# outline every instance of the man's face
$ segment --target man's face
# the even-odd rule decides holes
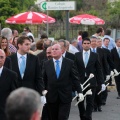
[[[83,49],[83,50],[88,51],[90,48],[90,41],[85,40],[82,45]]]
[[[110,39],[104,39],[103,43],[107,48],[108,46],[110,41],[108,40]]]
[[[62,56],[62,52],[61,48],[59,44],[56,44],[52,46],[52,57],[56,59],[58,59]]]
[[[62,50],[62,54],[66,51],[66,47],[64,46],[64,42],[59,42],[58,44],[60,45]]]
[[[20,44],[18,44],[19,49],[21,53],[25,54],[29,52],[31,44],[31,42],[30,41],[26,39],[22,45]]]
[[[116,42],[116,46],[119,47],[120,47],[120,39]]]
[[[48,59],[51,59],[52,57],[52,52],[51,54],[52,48],[53,47],[48,47],[46,51],[46,55]]]
[[[97,47],[101,47],[102,45],[102,40],[100,39],[96,41]]]
[[[0,68],[4,65],[5,59],[6,57],[4,52],[0,50]]]
[[[91,47],[94,48],[97,46],[96,41],[98,40],[96,38],[92,38],[91,41]]]

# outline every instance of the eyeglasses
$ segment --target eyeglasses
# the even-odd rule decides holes
[[[89,43],[82,43],[85,44],[91,44]]]

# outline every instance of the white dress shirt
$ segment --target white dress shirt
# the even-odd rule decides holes
[[[66,53],[66,51],[61,55],[64,57],[65,57]]]
[[[95,54],[97,52],[96,48],[92,48],[91,46],[91,50],[93,53],[95,49]],[[93,51],[93,49],[94,49],[94,50]]]
[[[3,68],[3,65],[0,69],[0,76],[1,76]]]
[[[59,61],[59,65],[61,71],[62,61],[63,60],[62,56],[58,59]],[[56,59],[53,58],[54,66],[56,71]]]
[[[119,52],[120,47],[117,47],[116,45],[116,48],[119,56],[120,52],[119,54],[120,50]]]
[[[77,53],[78,52],[79,52],[77,48],[74,46],[70,44],[69,48],[69,52],[73,54]]]
[[[17,56],[19,69],[20,71],[20,65],[22,60],[21,56],[24,56],[25,57],[25,61],[26,61],[27,57],[27,54],[23,55],[21,55],[21,54],[17,52]],[[24,75],[23,73],[22,78]],[[25,62],[25,63],[26,63],[27,62]],[[26,67],[26,64],[25,65]]]

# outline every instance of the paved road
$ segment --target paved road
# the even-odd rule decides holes
[[[93,120],[120,120],[120,99],[116,99],[117,93],[116,91],[113,91],[109,92],[107,103],[106,105],[102,107],[103,111],[101,112],[93,112]],[[80,120],[78,112],[78,108],[74,106],[75,101],[74,103],[73,101],[70,115],[69,120]]]

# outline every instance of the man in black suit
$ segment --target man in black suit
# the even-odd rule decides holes
[[[111,53],[112,59],[115,65],[116,70],[119,72],[120,72],[120,38],[119,38],[115,40],[116,44],[116,47],[111,50]],[[120,99],[120,75],[119,75],[115,77],[115,80],[117,89],[118,95],[117,99]]]
[[[91,73],[94,74],[94,77],[88,81],[86,85],[89,83],[90,83],[90,87],[87,88],[86,91],[89,89],[93,90],[92,91],[92,95],[87,95],[86,98],[86,107],[85,109],[84,102],[84,101],[78,104],[79,112],[81,120],[92,120],[92,112],[94,103],[94,99],[96,90],[96,86],[99,85],[102,87],[102,91],[105,90],[104,79],[101,66],[99,61],[98,54],[91,52],[90,48],[90,44],[91,42],[89,38],[84,38],[82,42],[83,51],[81,52],[76,53],[75,56],[75,63],[77,67],[81,81],[82,84],[86,81]]]
[[[18,49],[17,53],[10,56],[12,64],[12,70],[16,72],[18,75],[18,83],[19,87],[26,87],[36,90],[41,94],[44,89],[44,84],[42,79],[40,66],[39,64],[38,57],[28,53],[29,51],[31,42],[29,38],[24,36],[22,36],[18,38],[17,43]]]
[[[67,52],[67,48],[66,41],[62,39],[61,38],[58,42],[60,45],[62,49],[63,58],[64,57],[74,61],[75,59],[75,55],[69,52]]]
[[[68,120],[70,111],[71,104],[72,98],[72,84],[76,85],[75,86],[75,88],[78,93],[78,97],[82,100],[84,99],[81,88],[80,84],[80,80],[78,76],[78,73],[75,66],[74,67],[74,62],[66,58],[62,57],[62,50],[60,45],[58,44],[56,44],[52,46],[52,55],[53,59],[47,60],[49,61],[44,62],[43,73],[43,79],[45,83],[46,87],[46,88],[48,92],[46,95],[47,102],[50,115],[51,119],[52,120]]]
[[[90,38],[91,42],[91,51],[98,54],[100,63],[102,68],[102,71],[104,76],[104,80],[109,77],[110,79],[110,73],[107,61],[106,57],[102,48],[97,47],[97,38],[94,36],[93,36]],[[101,104],[102,106],[102,94],[98,95],[96,94],[100,91],[101,87],[99,86],[97,86],[95,97],[94,104],[94,111],[98,111],[96,110],[101,111],[102,111]]]
[[[17,74],[14,72],[3,66],[5,61],[5,57],[6,59],[4,51],[0,49],[0,97],[1,95],[0,100],[0,120],[6,120],[5,111],[5,106],[6,100],[8,96],[11,92],[12,91],[17,88]]]

